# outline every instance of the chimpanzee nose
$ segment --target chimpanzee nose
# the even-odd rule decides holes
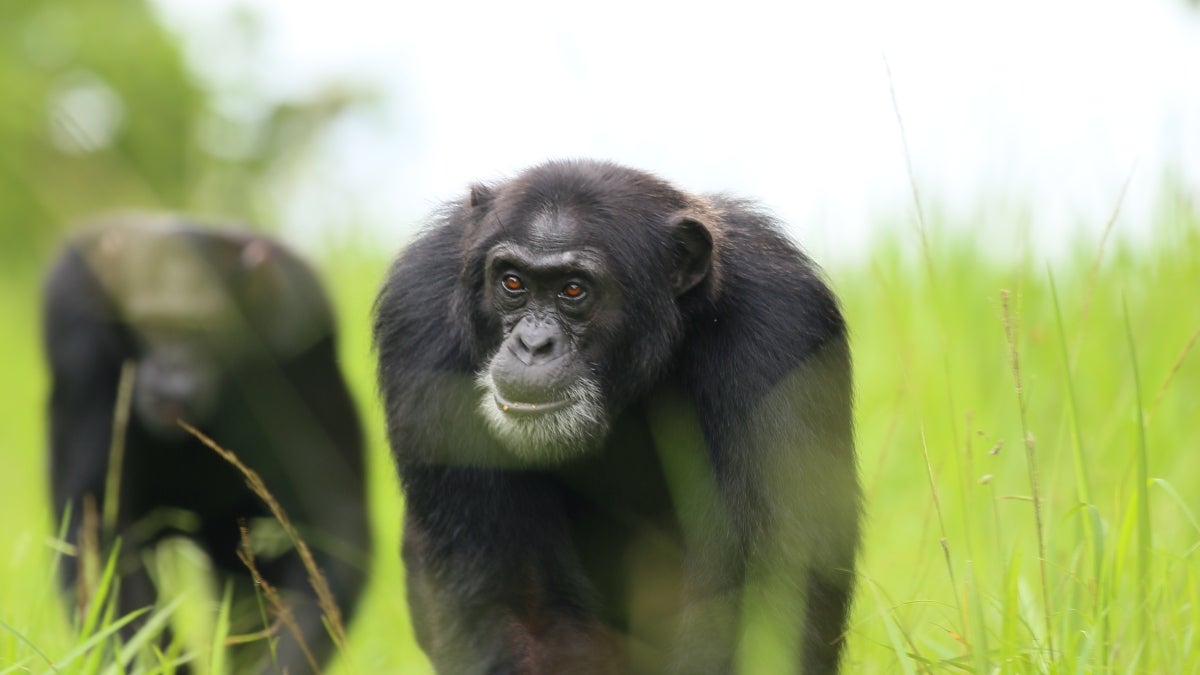
[[[155,393],[160,399],[182,405],[186,405],[196,398],[200,384],[195,377],[188,373],[174,372],[169,372],[159,375]]]
[[[554,360],[560,355],[562,338],[559,328],[551,322],[535,323],[531,321],[522,321],[513,331],[510,347],[519,360],[530,366],[543,364]]]

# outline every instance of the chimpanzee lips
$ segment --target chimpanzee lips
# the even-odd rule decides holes
[[[568,398],[554,401],[533,403],[525,402],[510,401],[503,398],[497,393],[493,392],[494,401],[499,409],[503,412],[518,415],[536,415],[548,413],[560,410],[572,405],[575,401]]]

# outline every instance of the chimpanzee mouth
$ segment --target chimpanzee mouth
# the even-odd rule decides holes
[[[554,401],[534,403],[510,401],[503,398],[497,393],[493,391],[493,398],[500,411],[513,415],[532,416],[554,412],[568,407],[575,403],[573,399],[567,398]]]
[[[488,370],[483,370],[476,380],[483,392],[478,409],[494,438],[515,455],[535,463],[562,461],[592,449],[607,433],[607,420],[599,387],[594,381],[586,378],[578,380],[564,390],[552,392],[556,399],[536,403],[510,400],[499,391]]]
[[[175,424],[177,420],[184,416],[185,412],[183,406],[177,403],[161,403],[157,408],[157,417],[159,422],[165,424]]]

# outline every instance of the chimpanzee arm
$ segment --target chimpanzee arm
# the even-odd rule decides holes
[[[775,665],[789,672],[817,673],[836,672],[853,584],[853,559],[857,547],[860,494],[855,471],[851,412],[850,363],[844,332],[822,334],[803,358],[782,369],[779,364],[764,365],[771,346],[746,337],[744,352],[728,357],[725,367],[739,374],[743,387],[758,373],[782,373],[760,392],[729,388],[735,378],[707,372],[690,381],[694,419],[685,407],[661,407],[656,416],[659,429],[667,428],[667,449],[675,442],[675,457],[691,448],[685,467],[692,466],[678,506],[688,536],[681,638],[674,671],[680,673],[731,672],[740,638],[752,633],[756,644],[769,644],[789,662]],[[746,329],[731,321],[731,330]],[[705,422],[722,419],[720,426]]]
[[[52,388],[50,399],[51,490],[56,515],[61,518],[70,504],[73,516],[67,532],[69,540],[76,543],[83,497],[90,494],[98,508],[102,508],[118,385],[126,348],[114,322],[108,320],[108,302],[97,282],[87,269],[83,256],[69,248],[54,266],[45,288],[43,339],[51,373]]]

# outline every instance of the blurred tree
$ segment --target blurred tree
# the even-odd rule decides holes
[[[83,217],[102,211],[144,208],[199,211],[264,223],[271,222],[270,205],[260,197],[273,173],[298,160],[331,120],[364,98],[348,88],[329,88],[300,101],[266,101],[262,95],[247,97],[238,115],[230,115],[230,101],[254,88],[252,81],[219,82],[196,75],[178,41],[164,28],[144,0],[3,0],[0,4],[0,148],[0,272],[42,261],[62,229]],[[258,34],[252,16],[241,13],[229,18],[228,49],[249,53]]]

